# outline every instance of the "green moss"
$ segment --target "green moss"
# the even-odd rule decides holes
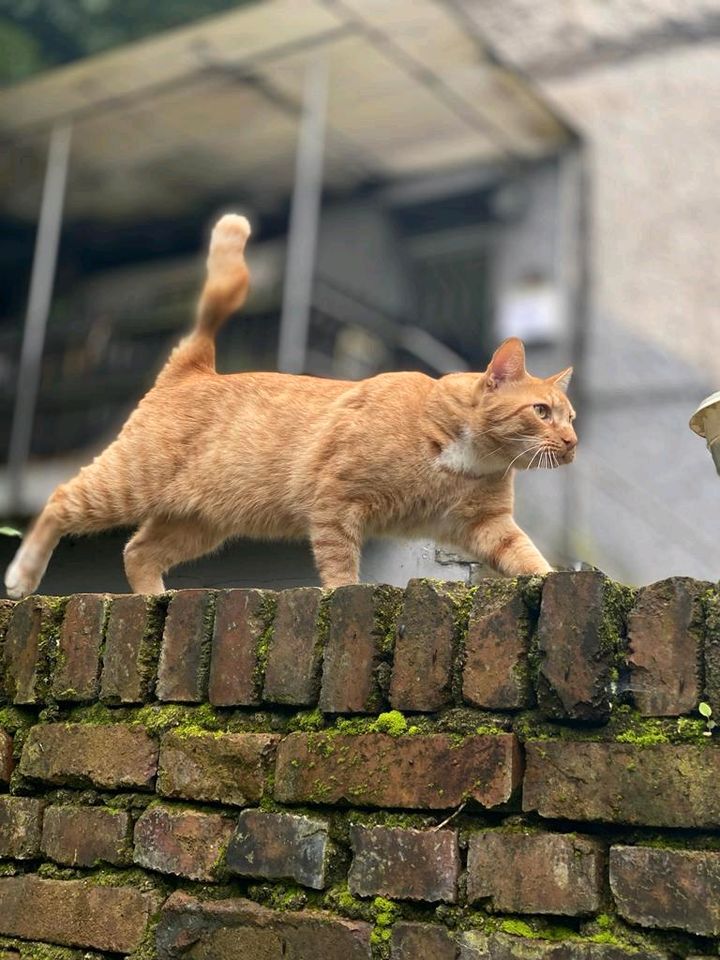
[[[32,710],[8,705],[0,708],[0,727],[10,733],[15,734],[20,731],[27,731],[35,722],[35,715]]]
[[[95,724],[108,724],[120,721],[127,717],[127,710],[111,709],[102,703],[97,702],[88,706],[79,706],[71,709],[67,715],[67,720],[72,723]]]
[[[370,909],[371,916],[374,922],[373,930],[371,931],[370,942],[374,960],[390,960],[390,942],[392,934],[392,925],[399,917],[399,909],[393,902],[382,897],[376,897],[372,902]]]
[[[573,940],[578,938],[577,932],[570,928],[558,924],[552,925],[537,921],[531,923],[517,918],[508,918],[500,922],[499,929],[509,935],[531,939],[537,939],[555,941]]]
[[[259,700],[262,696],[262,693],[270,644],[274,633],[274,621],[277,605],[276,594],[263,591],[260,606],[259,615],[263,628],[256,644],[256,661],[253,673],[253,684],[255,693]]]
[[[616,741],[622,743],[629,743],[641,746],[670,742],[667,734],[659,723],[655,723],[646,721],[640,728],[636,728],[630,727],[617,735]]]
[[[509,919],[501,921],[500,928],[505,933],[515,936],[527,938],[536,938],[537,935],[534,929],[525,921],[514,919]]]
[[[131,722],[143,725],[151,734],[161,734],[170,730],[189,736],[198,733],[216,732],[222,730],[226,722],[208,702],[195,706],[187,706],[176,704],[153,704],[141,708],[132,715]]]
[[[29,942],[0,937],[0,950],[10,950],[16,953],[21,960],[104,960],[105,955],[92,951],[53,946],[46,944]],[[134,953],[129,960],[140,960]]]
[[[313,732],[319,731],[323,729],[325,725],[325,719],[323,714],[318,707],[311,711],[303,711],[295,715],[290,721],[287,728],[292,731]]]
[[[377,732],[387,733],[391,736],[400,736],[408,731],[408,724],[406,719],[400,711],[393,710],[388,712],[380,714],[372,725],[373,729]]]

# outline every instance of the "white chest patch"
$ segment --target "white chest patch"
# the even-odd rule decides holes
[[[447,445],[436,460],[436,464],[442,469],[473,476],[477,476],[490,471],[492,458],[485,459],[478,455],[470,437],[468,429],[464,428],[460,436]]]

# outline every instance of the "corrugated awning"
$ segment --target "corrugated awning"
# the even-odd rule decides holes
[[[65,120],[73,123],[72,164],[66,206],[67,216],[118,219],[179,214],[201,199],[234,191],[263,207],[287,196],[292,186],[297,130],[305,71],[314,58],[326,57],[330,76],[326,177],[329,186],[350,188],[369,179],[396,179],[443,169],[538,157],[556,152],[568,138],[568,131],[520,77],[497,63],[453,5],[426,0],[269,0],[59,69],[0,93],[0,209],[6,214],[35,220],[50,125]]]

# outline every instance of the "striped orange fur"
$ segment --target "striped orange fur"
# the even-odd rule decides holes
[[[125,569],[133,592],[162,593],[164,573],[175,565],[209,552],[231,537],[310,540],[321,582],[328,587],[357,582],[362,540],[371,535],[427,535],[488,560],[503,574],[546,573],[552,568],[512,519],[514,470],[570,463],[575,451],[574,413],[565,393],[571,369],[544,380],[526,373],[522,342],[513,338],[501,344],[484,373],[449,374],[437,380],[419,373],[386,373],[356,383],[274,373],[217,374],[214,337],[224,320],[245,301],[249,279],[243,253],[251,229],[245,217],[226,214],[215,226],[210,245],[207,280],[200,299],[195,330],[178,346],[113,443],[74,478],[55,490],[6,572],[7,594],[20,598],[37,588],[56,544],[63,535],[91,533],[119,526],[137,527],[124,552]]]

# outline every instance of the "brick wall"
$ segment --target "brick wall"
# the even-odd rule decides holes
[[[710,584],[676,578],[633,592],[591,572],[515,581],[488,580],[473,588],[415,580],[405,590],[359,585],[325,593],[308,587],[282,592],[189,590],[157,598],[80,595],[64,599],[33,598],[0,607],[0,960],[91,960],[127,956],[142,960],[533,960],[667,960],[718,955],[720,933],[720,749],[697,710],[704,700],[720,715],[720,591]]]

